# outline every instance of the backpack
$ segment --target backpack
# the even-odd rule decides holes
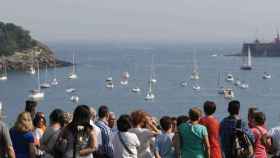
[[[55,158],[62,158],[64,154],[68,149],[69,145],[69,140],[67,138],[69,135],[66,130],[68,129],[63,128],[65,129],[60,130],[58,136],[54,145],[50,152],[51,152],[51,155]]]
[[[269,154],[273,154],[275,153],[275,149],[273,149],[272,144],[272,137],[270,137],[267,133],[263,133],[257,126],[256,128],[259,132],[261,136],[260,139],[261,144],[266,148],[266,150]]]
[[[236,126],[234,132],[233,131],[232,144],[232,157],[235,158],[249,158],[253,157],[254,153],[254,149],[253,144],[246,133],[241,129],[241,120],[237,120]]]

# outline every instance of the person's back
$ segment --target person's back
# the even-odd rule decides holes
[[[3,122],[0,121],[0,158],[5,157],[5,155],[9,155],[8,156],[13,158],[15,157],[12,145],[12,143],[8,129]]]
[[[271,137],[272,141],[272,149],[274,149],[273,154],[273,156],[278,157],[280,157],[280,126],[277,126],[272,128],[268,131],[268,135]]]

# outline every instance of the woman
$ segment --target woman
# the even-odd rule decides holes
[[[43,157],[46,158],[52,158],[51,151],[55,144],[58,134],[60,130],[64,125],[64,112],[60,109],[56,109],[52,111],[49,117],[50,123],[49,127],[48,127],[40,140],[40,147],[45,153]]]
[[[37,158],[43,157],[42,156],[44,152],[43,151],[39,149],[40,145],[40,139],[43,135],[46,129],[46,120],[44,116],[41,112],[39,113],[40,112],[36,113],[35,117],[33,121],[33,122],[35,129],[33,133],[34,135],[35,143],[34,143],[36,147],[35,153]]]
[[[129,157],[132,158],[137,158],[137,148],[140,146],[140,142],[136,134],[133,133],[128,131],[132,126],[131,119],[129,115],[121,115],[119,119],[117,121],[117,127],[119,132],[115,135],[113,139],[114,153],[114,157],[117,158]]]
[[[10,129],[10,133],[13,144],[13,145],[15,152],[17,158],[35,158],[35,153],[34,138],[32,133],[33,127],[32,119],[30,113],[28,112],[23,112],[21,113],[20,113],[14,126]]]
[[[254,114],[254,113],[258,111],[258,108],[254,106],[253,106],[249,108],[248,111],[248,117],[247,115],[248,121],[248,126],[249,128],[253,128],[254,124],[253,126]]]
[[[155,157],[152,155],[154,155],[151,149],[151,143],[155,137],[155,136],[159,134],[160,132],[156,127],[156,125],[154,125],[152,118],[145,112],[141,110],[139,110],[131,113],[132,122],[133,124],[133,128],[129,131],[136,134],[140,142],[140,146],[137,151],[138,151],[138,158],[151,158]]]
[[[96,142],[96,136],[94,131],[90,124],[90,120],[91,116],[89,107],[85,105],[79,105],[75,110],[73,115],[73,119],[65,128],[61,130],[57,139],[55,146],[54,145],[55,151],[55,155],[64,158],[73,158],[78,156],[82,158],[92,158],[92,154],[95,150]]]
[[[189,110],[189,113],[190,123],[182,123],[178,128],[181,138],[180,142],[181,144],[180,149],[181,147],[181,157],[184,158],[210,158],[210,147],[209,143],[207,130],[205,126],[199,124],[199,120],[201,113],[201,111],[197,108],[193,108]]]
[[[216,105],[214,102],[210,101],[206,101],[204,104],[204,112],[206,116],[201,119],[200,120],[200,124],[206,126],[208,133],[209,142],[211,147],[211,158],[222,158],[221,148],[219,140],[219,131],[220,127],[219,122],[213,115],[216,109]]]
[[[255,150],[255,158],[267,158],[266,147],[262,139],[263,136],[267,134],[267,130],[268,129],[264,128],[264,124],[266,119],[265,118],[265,114],[262,112],[256,112],[254,113],[253,126],[252,131],[254,135],[255,141],[255,146],[254,144]]]

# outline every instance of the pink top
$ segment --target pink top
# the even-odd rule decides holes
[[[254,135],[255,139],[255,158],[267,158],[266,150],[265,146],[262,145],[261,140],[262,135],[266,134],[267,133],[267,129],[265,129],[265,128],[261,126],[257,126],[257,127],[252,128],[252,131]]]

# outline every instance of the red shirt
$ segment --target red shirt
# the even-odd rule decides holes
[[[200,119],[200,124],[206,126],[208,132],[208,136],[209,140],[211,153],[210,154],[211,158],[222,158],[221,148],[220,143],[219,133],[220,127],[219,121],[213,116],[207,116]]]

